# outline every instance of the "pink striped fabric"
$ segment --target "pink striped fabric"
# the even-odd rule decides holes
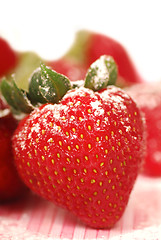
[[[123,216],[113,229],[109,230],[96,230],[85,226],[68,212],[55,206],[55,205],[40,198],[34,195],[29,196],[24,200],[9,205],[0,205],[0,240],[42,240],[65,239],[74,239],[78,240],[89,239],[96,240],[94,239],[121,240],[157,240],[161,239],[161,178],[151,178],[139,176],[136,183],[126,210]]]

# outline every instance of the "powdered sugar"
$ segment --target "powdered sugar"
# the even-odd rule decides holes
[[[87,93],[91,95],[91,93],[93,97],[95,94],[92,90],[82,87],[74,89],[68,91],[68,93],[62,98],[65,99],[70,97],[71,98],[75,96],[75,95],[79,95],[81,98],[81,96],[85,96],[86,92]]]
[[[67,100],[65,99],[69,98],[72,100],[66,104],[69,106],[73,105],[73,99],[75,96],[84,97],[87,95],[85,94],[89,95],[91,110],[93,110],[94,114],[95,116],[99,116],[104,114],[104,109],[103,109],[101,101],[99,100],[100,96],[98,93],[96,95],[92,90],[82,87],[79,88],[74,90],[69,91],[64,97],[63,100]],[[79,100],[75,102],[74,101],[74,106],[75,108],[80,105],[80,101]],[[60,110],[62,108],[61,104],[60,106]],[[66,111],[68,110],[67,108]]]
[[[53,118],[57,120],[61,120],[61,112],[64,111],[62,112],[67,112],[69,108],[68,106],[60,104],[53,104],[55,105],[51,104],[47,104],[44,108],[44,110],[46,117],[52,113]]]
[[[91,104],[91,106],[94,111],[94,115],[97,116],[103,115],[105,111],[104,110],[101,105],[103,105],[99,102],[101,101],[95,100],[97,101],[92,101]]]
[[[99,89],[104,83],[105,81],[106,83],[106,87],[109,79],[109,72],[107,70],[107,65],[106,67],[104,56],[102,56],[91,65],[90,69],[94,69],[98,72],[96,73],[98,74],[92,75],[91,82],[92,80],[92,84],[94,88],[95,89]]]
[[[116,87],[112,86],[114,87],[108,87],[107,90],[103,91],[101,95],[102,98],[108,102],[112,102],[116,109],[120,109],[124,111],[126,108],[125,104],[125,100],[126,98],[129,99],[129,96],[122,91],[121,93],[121,97],[119,94],[118,96],[118,92],[121,91]]]

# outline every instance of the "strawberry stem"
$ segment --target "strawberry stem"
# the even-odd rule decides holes
[[[117,77],[118,69],[117,71],[117,66],[114,60],[111,56],[103,55],[93,63],[91,65],[88,70],[86,75],[85,82],[84,86],[93,90],[94,91],[98,91],[104,88],[105,88],[109,85],[114,85],[116,81]]]

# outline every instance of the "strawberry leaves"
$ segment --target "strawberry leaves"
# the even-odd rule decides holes
[[[47,67],[43,64],[41,64],[40,67],[40,69],[37,69],[37,71],[33,73],[29,86],[29,94],[31,98],[32,99],[38,102],[43,103],[58,103],[68,90],[71,89],[71,85],[70,82],[67,77],[54,71]]]
[[[94,91],[98,91],[102,89],[107,87],[109,85],[114,85],[116,81],[117,77],[117,67],[115,63],[113,58],[110,56],[103,55],[90,66],[87,72],[84,86],[87,88],[91,89]]]
[[[12,76],[9,80],[5,78],[2,80],[1,85],[1,89],[2,93],[5,98],[7,102],[12,108],[14,111],[15,112],[19,112],[30,113],[34,108],[34,107],[29,100],[27,96],[27,92],[21,89],[21,91],[17,86],[14,79],[14,76]]]
[[[46,104],[40,107],[29,115],[21,122],[16,130],[12,139],[15,164],[20,175],[27,187],[40,196],[68,210],[79,218],[83,222],[91,227],[98,228],[111,228],[121,217],[125,209],[137,176],[140,169],[141,162],[144,154],[143,141],[144,130],[142,117],[136,104],[124,91],[114,86],[109,86],[105,91],[98,93],[83,87],[74,89],[68,92],[58,104]]]
[[[34,71],[30,79],[29,87],[29,91],[27,92],[22,89],[19,89],[13,76],[12,75],[9,79],[5,78],[2,80],[1,87],[1,91],[7,102],[14,110],[14,112],[18,112],[29,113],[38,105],[48,103],[58,103],[58,102],[65,94],[71,87],[70,80],[69,82],[68,78],[50,69],[43,64],[41,64],[39,68]]]
[[[67,77],[49,68],[45,64],[41,63],[39,68],[36,69],[32,74],[29,80],[29,84],[28,91],[23,90],[17,86],[15,77],[13,76],[3,79],[1,85],[1,91],[7,102],[11,107],[13,109],[15,114],[22,112],[27,114],[34,110],[34,109],[42,104],[49,103],[58,103],[67,92],[71,89],[75,88],[79,88],[83,86],[86,88],[92,89],[94,91],[98,91],[105,88],[109,85],[115,84],[117,77],[117,68],[116,64],[114,60],[111,56],[103,55],[92,64],[89,68],[86,75],[85,80],[79,81],[75,83],[70,81]]]

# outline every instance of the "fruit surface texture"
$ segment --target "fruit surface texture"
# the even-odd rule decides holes
[[[24,119],[20,123],[13,137],[13,147],[16,166],[21,177],[28,187],[41,196],[69,210],[73,213],[86,224],[95,228],[111,228],[121,217],[125,209],[139,170],[143,155],[143,122],[139,111],[132,99],[122,90],[114,86],[110,86],[104,91],[97,93],[83,87],[69,91],[62,99],[59,104],[45,104],[35,110]]]

